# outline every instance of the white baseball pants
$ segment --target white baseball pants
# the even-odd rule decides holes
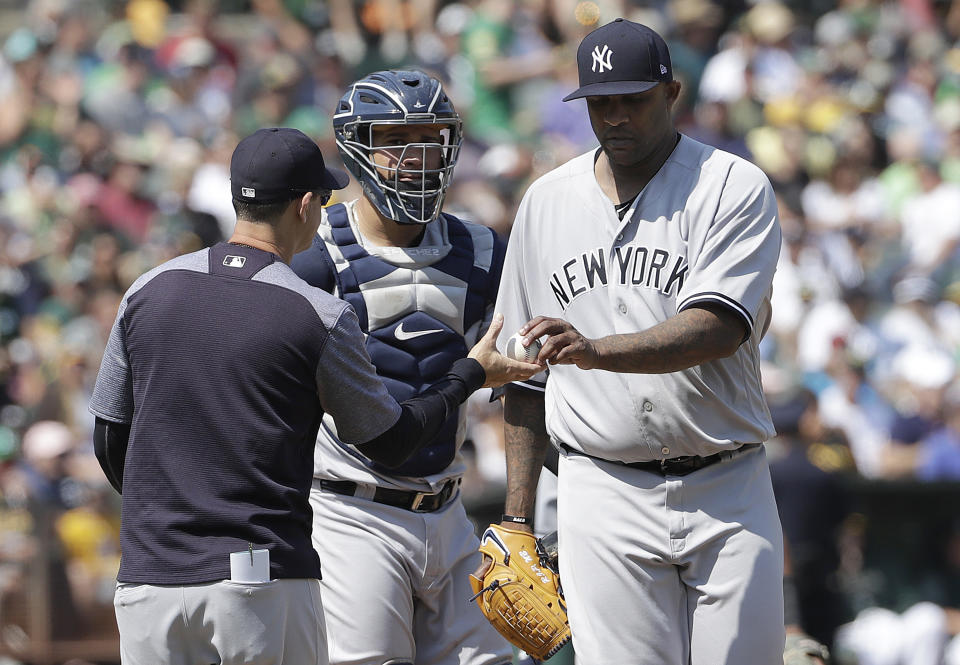
[[[225,665],[328,665],[323,612],[318,579],[281,579],[263,583],[244,583],[227,580],[213,583],[183,586],[161,586],[118,583],[114,602],[121,643],[121,661],[123,665],[196,665],[201,662]]]
[[[558,499],[560,571],[578,663],[598,665],[781,665],[784,642],[782,579],[783,565],[782,535],[764,450],[761,446],[684,476],[664,476],[572,453],[560,457]]]

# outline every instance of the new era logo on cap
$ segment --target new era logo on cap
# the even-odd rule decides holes
[[[242,187],[241,190],[242,195],[245,197],[255,198],[255,189],[252,188]]]

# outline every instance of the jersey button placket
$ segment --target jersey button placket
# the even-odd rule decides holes
[[[650,414],[654,409],[654,404],[649,400],[644,400],[642,404],[642,408],[645,413]],[[662,446],[660,449],[660,453],[666,458],[670,452],[670,448],[666,446]]]
[[[649,439],[646,435],[646,430],[650,425],[651,419],[650,414],[653,409],[653,404],[649,399],[643,398],[633,402],[636,406],[638,415],[638,419],[642,424],[644,435],[644,444],[651,458],[655,458],[657,449],[656,441]]]

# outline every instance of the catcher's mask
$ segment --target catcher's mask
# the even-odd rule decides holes
[[[333,118],[334,132],[338,149],[345,165],[360,183],[366,196],[382,215],[401,224],[427,224],[439,216],[458,156],[462,138],[462,122],[438,80],[416,70],[392,70],[373,73],[355,82],[341,99]],[[401,133],[391,136],[390,126],[423,126],[419,140],[409,142],[399,140]]]

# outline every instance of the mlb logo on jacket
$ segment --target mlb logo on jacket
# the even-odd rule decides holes
[[[244,266],[246,258],[242,256],[226,255],[223,261],[223,265],[229,267],[237,268],[241,268]]]

